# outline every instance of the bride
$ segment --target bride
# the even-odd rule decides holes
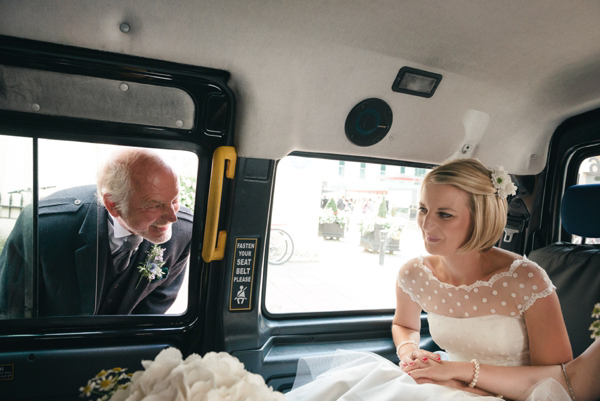
[[[477,159],[458,159],[431,170],[422,183],[418,220],[426,249],[430,255],[409,261],[399,269],[396,290],[397,305],[392,327],[392,334],[400,362],[398,366],[375,354],[339,351],[331,356],[301,359],[293,390],[285,396],[288,401],[369,400],[414,400],[469,399],[476,395],[492,400],[502,397],[477,387],[480,363],[501,366],[555,365],[572,361],[572,353],[555,288],[543,269],[533,262],[514,253],[494,247],[501,236],[507,220],[507,196],[517,190],[501,167],[489,171]],[[441,354],[420,349],[420,315],[423,309],[427,314],[430,333],[435,342],[445,350],[450,361],[471,362],[473,374],[469,381],[451,379],[418,385],[407,372],[416,364],[433,364],[442,360]]]

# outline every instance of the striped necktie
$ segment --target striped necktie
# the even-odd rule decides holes
[[[143,239],[141,236],[134,235],[130,235],[123,238],[123,242],[121,247],[113,256],[113,261],[115,268],[118,273],[122,273],[126,269],[130,262],[132,256],[139,246]]]

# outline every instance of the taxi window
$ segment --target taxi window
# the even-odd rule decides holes
[[[395,308],[395,279],[398,269],[409,259],[426,253],[416,221],[421,184],[428,169],[407,166],[314,158],[301,156],[288,156],[279,162],[277,169],[270,233],[265,306],[268,312],[274,314],[376,310],[386,310]]]
[[[584,159],[579,167],[577,182],[578,185],[591,184],[600,184],[600,156],[595,156]],[[586,238],[585,241],[586,244],[600,244],[600,238]],[[581,244],[582,238],[573,234],[571,242],[574,243]]]
[[[126,294],[118,294],[121,275],[110,274],[109,257],[116,270],[116,259],[104,232],[109,226],[113,234],[118,230],[96,197],[96,181],[99,168],[109,156],[124,147],[89,143],[41,139],[37,140],[37,159],[33,153],[33,139],[0,135],[0,318],[27,318],[41,316],[64,316],[110,314],[151,313],[160,309],[160,314],[183,314],[187,308],[189,250],[182,250],[178,262],[178,277],[160,296],[169,298],[168,304],[157,301],[150,306],[151,294],[166,283],[173,271],[163,270],[152,281],[137,268],[149,258],[141,251],[147,249],[148,256],[152,245],[143,241],[129,256],[128,263],[123,266],[133,276],[143,277],[137,288],[127,288],[126,292],[140,292],[132,311],[121,313],[116,309],[101,305],[101,300],[106,303],[111,290],[122,299],[131,298]],[[192,227],[198,157],[192,152],[157,149],[153,151],[174,167],[179,176],[179,220],[172,225],[172,238],[159,247],[169,249],[159,259],[167,261],[172,246],[167,244],[182,230],[175,225]],[[130,210],[127,221],[141,230],[146,229],[145,222],[133,221],[134,211]],[[34,176],[37,177],[38,199],[37,219],[34,218]],[[145,299],[149,300],[149,308],[138,311]],[[37,248],[39,267],[34,268],[34,257]],[[35,241],[34,219],[37,221],[38,240]],[[151,224],[164,223],[155,219]],[[61,252],[68,248],[74,252]]]

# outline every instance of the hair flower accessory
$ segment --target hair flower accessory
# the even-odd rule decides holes
[[[164,267],[165,261],[163,260],[163,256],[165,249],[157,245],[153,245],[153,247],[147,252],[147,256],[145,262],[137,267],[140,272],[140,278],[135,288],[137,289],[142,279],[142,278],[146,277],[150,283],[151,282],[160,279],[164,277],[168,274],[168,268]]]
[[[517,187],[512,181],[508,173],[504,170],[503,166],[497,166],[491,169],[492,171],[491,180],[494,187],[497,191],[497,195],[502,199],[506,199],[508,195],[515,195],[516,193]]]

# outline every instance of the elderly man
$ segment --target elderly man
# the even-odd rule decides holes
[[[38,297],[38,316],[135,314],[162,314],[173,304],[181,285],[191,246],[192,214],[190,210],[179,205],[179,187],[177,175],[169,165],[153,152],[140,149],[128,149],[114,155],[99,172],[97,185],[73,188],[57,192],[39,202],[38,220],[39,242]],[[26,317],[32,314],[33,307],[31,266],[33,258],[32,235],[32,213],[26,209],[19,218],[0,256],[0,317]]]

